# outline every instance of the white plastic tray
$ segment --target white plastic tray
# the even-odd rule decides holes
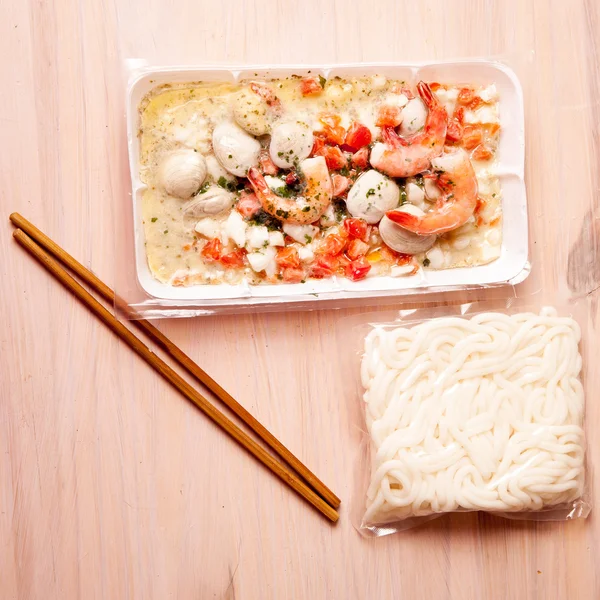
[[[213,307],[236,304],[264,304],[269,298],[278,302],[314,301],[325,295],[326,299],[387,295],[418,289],[427,290],[456,289],[519,283],[529,274],[527,208],[524,178],[524,122],[522,89],[514,72],[501,63],[482,61],[466,61],[428,64],[364,64],[356,65],[261,67],[172,67],[147,70],[131,82],[128,89],[127,129],[132,188],[136,269],[139,283],[148,295],[159,300],[201,303],[205,301]],[[149,271],[144,245],[144,231],[141,220],[142,193],[145,186],[140,180],[139,169],[138,109],[143,96],[161,84],[200,81],[234,81],[259,77],[277,78],[293,74],[304,75],[309,72],[326,77],[357,77],[378,74],[414,83],[420,80],[448,83],[470,83],[484,86],[494,83],[498,89],[501,131],[496,170],[502,190],[503,229],[501,253],[498,259],[487,265],[434,271],[428,270],[409,277],[377,276],[354,282],[344,278],[333,278],[294,284],[231,285],[227,284],[174,287],[158,282]]]

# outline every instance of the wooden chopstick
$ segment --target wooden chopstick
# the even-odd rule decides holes
[[[180,365],[212,392],[252,430],[283,460],[290,466],[329,504],[335,508],[339,507],[341,503],[340,499],[288,449],[254,417],[225,390],[176,345],[150,323],[136,314],[129,308],[125,308],[123,303],[116,295],[114,291],[34,225],[18,213],[12,213],[9,218],[13,224],[24,231],[34,240],[74,273],[107,301],[119,305],[134,318],[133,323],[142,330]]]
[[[12,234],[18,243],[37,259],[41,264],[122,340],[156,371],[205,414],[279,478],[293,489],[331,521],[336,522],[339,516],[336,510],[326,502],[291,471],[287,469],[200,394],[166,363],[152,351],[70,275],[60,264],[22,230],[18,229]]]

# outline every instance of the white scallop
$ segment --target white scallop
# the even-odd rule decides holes
[[[471,240],[469,236],[459,236],[454,239],[452,243],[452,247],[456,250],[461,251],[465,249],[471,245]]]
[[[426,253],[426,257],[430,260],[429,266],[433,269],[440,269],[444,266],[445,260],[445,256],[443,251],[439,247],[434,247]]]
[[[208,238],[213,238],[218,236],[221,230],[221,222],[211,218],[206,218],[199,220],[195,226],[195,231]]]
[[[292,238],[296,241],[302,244],[306,244],[310,243],[318,232],[319,228],[312,225],[304,225],[288,223],[283,223],[283,229],[284,233]]]
[[[190,149],[181,149],[172,152],[165,157],[159,167],[158,172],[158,177],[161,184],[169,195],[175,196],[184,199],[190,198],[201,186],[205,179],[207,170],[205,160],[201,154]]]
[[[298,162],[307,158],[310,154],[313,146],[314,140],[312,132],[306,124],[299,122],[287,122],[276,125],[272,131],[270,146],[270,155],[273,162],[279,167],[283,169],[288,169]]]
[[[258,225],[260,226],[253,226],[249,227],[246,231],[246,238],[247,242],[246,244],[248,248],[263,248],[269,244],[269,232],[266,226]]]
[[[258,158],[261,147],[259,142],[236,124],[231,122],[223,122],[215,128],[212,139],[213,143],[213,148],[215,155],[222,167],[232,174],[241,177],[246,176],[248,169],[258,165]]]
[[[442,194],[441,190],[434,179],[428,177],[424,179],[424,188],[425,194],[428,200],[433,201],[438,199]]]
[[[230,213],[223,226],[221,234],[223,243],[227,244],[231,238],[237,246],[241,248],[245,245],[246,237],[247,224],[242,217],[237,211],[233,210]]]
[[[347,209],[352,216],[364,219],[368,223],[373,224],[379,222],[387,211],[396,208],[399,202],[400,192],[398,185],[392,180],[375,170],[368,170],[360,176],[349,191],[346,203]]]
[[[407,198],[408,202],[416,206],[422,210],[426,210],[427,206],[425,202],[425,193],[423,189],[412,180],[408,180],[406,184],[406,190]]]
[[[426,106],[420,98],[413,98],[405,105],[402,111],[402,122],[400,126],[400,134],[404,136],[409,136],[414,134],[424,127],[428,112]]]

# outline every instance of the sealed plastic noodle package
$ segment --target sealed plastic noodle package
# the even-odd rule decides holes
[[[485,511],[518,518],[563,519],[588,516],[589,510],[585,486],[584,393],[581,381],[580,327],[574,318],[560,315],[555,308],[545,307],[534,312],[481,312],[466,316],[442,316],[404,322],[372,324],[364,340],[360,370],[363,393],[363,406],[370,458],[364,465],[370,474],[359,529],[367,535],[381,535],[407,528],[444,513],[460,511]]]

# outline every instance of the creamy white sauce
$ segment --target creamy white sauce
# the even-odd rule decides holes
[[[142,211],[147,257],[151,272],[158,280],[175,285],[228,282],[233,283],[246,279],[251,283],[262,283],[265,279],[256,269],[263,264],[267,275],[276,273],[274,255],[285,234],[292,238],[303,262],[309,262],[315,257],[311,241],[328,233],[318,227],[285,225],[281,234],[249,224],[239,217],[235,207],[221,214],[201,219],[192,219],[184,214],[182,200],[167,194],[158,180],[159,165],[169,153],[182,148],[195,150],[208,159],[208,181],[231,185],[236,181],[214,158],[211,140],[215,126],[225,122],[234,122],[232,98],[248,83],[234,84],[225,83],[194,83],[160,87],[151,92],[140,105],[140,174],[147,187],[143,194]],[[380,132],[376,124],[378,111],[383,102],[403,107],[409,102],[405,94],[389,91],[393,84],[383,76],[377,75],[370,78],[328,81],[322,94],[303,98],[299,91],[299,80],[294,78],[269,82],[270,87],[280,100],[284,117],[306,124],[308,131],[320,131],[323,126],[318,116],[327,111],[341,116],[341,125],[347,128],[354,119],[367,126],[376,140]],[[428,268],[447,268],[483,264],[499,257],[501,246],[501,192],[498,180],[491,169],[492,161],[473,161],[481,196],[486,205],[477,217],[455,231],[442,235],[428,254],[416,256],[414,263],[419,266],[428,258]],[[247,268],[234,270],[203,259],[202,248],[211,238],[219,238],[228,252],[243,248],[254,254]],[[500,123],[495,85],[479,91],[486,104],[474,110],[465,110],[465,124]],[[436,90],[437,95],[450,114],[456,108],[459,86]],[[412,182],[407,199],[425,210],[434,202],[415,187],[424,184]],[[332,225],[338,217],[330,211],[321,220],[322,227]],[[372,275],[391,273],[373,262]],[[412,272],[413,268],[395,268],[394,275]],[[243,122],[244,115],[237,106],[239,122]],[[271,128],[278,120],[273,118],[266,126]]]

